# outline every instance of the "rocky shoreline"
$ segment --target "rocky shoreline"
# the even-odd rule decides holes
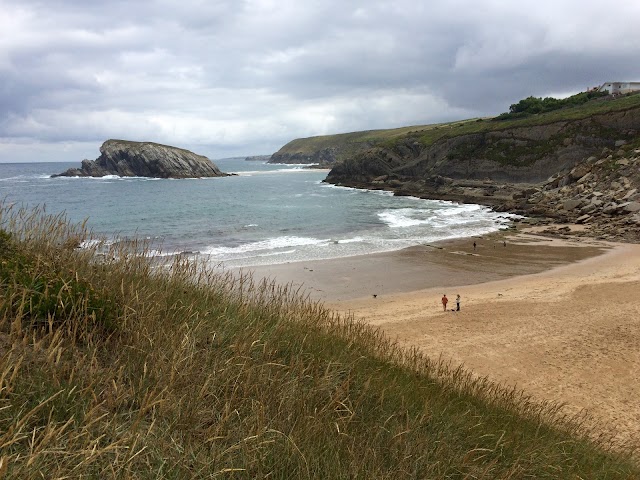
[[[536,183],[514,183],[491,180],[463,180],[437,175],[423,179],[403,178],[396,175],[381,175],[369,181],[348,180],[332,181],[330,174],[325,181],[339,185],[360,188],[392,191],[396,195],[486,205],[497,211],[513,213],[527,217],[521,222],[537,225],[550,225],[542,233],[564,236],[570,235],[594,237],[600,239],[640,243],[640,149],[619,149],[615,151],[605,147],[599,156],[591,156],[575,165],[572,169],[555,174],[545,181]],[[581,225],[573,229],[568,225]]]
[[[576,233],[597,238],[640,243],[640,149],[627,152],[621,149],[615,152],[605,149],[600,157],[592,156],[580,163],[570,171],[555,175],[527,195],[523,193],[511,203],[504,204],[504,208],[510,211],[520,209],[528,215],[552,217],[560,224],[579,224],[585,227]],[[571,233],[566,227],[560,227],[559,232]]]

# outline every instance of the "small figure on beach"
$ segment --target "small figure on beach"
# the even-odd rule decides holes
[[[506,247],[506,242],[507,241],[503,240],[503,247]]]
[[[443,306],[443,310],[446,311],[447,309],[448,298],[447,298],[446,294],[443,294],[443,296],[441,300]]]
[[[476,242],[474,241],[473,244],[473,248],[475,252],[476,249]]]
[[[456,311],[460,311],[460,307],[461,297],[459,294],[457,294],[456,299]]]

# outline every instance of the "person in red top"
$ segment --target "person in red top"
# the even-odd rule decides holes
[[[446,311],[447,307],[448,299],[446,295],[447,294],[443,294],[443,296],[441,300],[443,305],[443,310]]]

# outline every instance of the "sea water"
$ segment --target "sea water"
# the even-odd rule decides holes
[[[148,240],[157,254],[166,255],[186,252],[229,267],[250,266],[342,257],[395,250],[445,239],[485,234],[499,229],[509,222],[510,216],[482,206],[395,196],[388,192],[337,187],[323,182],[328,172],[294,165],[278,165],[233,158],[213,161],[224,171],[235,176],[201,179],[156,179],[109,176],[100,178],[50,177],[71,167],[79,167],[78,163],[42,163],[0,164],[0,201],[26,207],[44,206],[50,214],[64,213],[71,222],[86,221],[93,233],[114,240],[135,237]]]

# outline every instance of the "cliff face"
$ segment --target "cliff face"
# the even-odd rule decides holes
[[[272,155],[268,163],[309,164],[317,164],[323,167],[331,167],[339,162],[373,146],[380,140],[380,135],[384,136],[388,132],[394,133],[396,129],[385,131],[366,131],[295,139],[285,145]]]
[[[281,152],[277,152],[272,155],[268,163],[299,164],[317,164],[329,167],[335,165],[337,161],[338,148],[326,148],[311,153],[293,152],[295,153]]]
[[[183,149],[149,142],[135,142],[120,140],[107,140],[100,148],[101,155],[95,161],[83,160],[80,168],[73,168],[55,176],[82,176],[101,177],[107,175],[150,177],[157,178],[193,178],[227,176],[208,158]]]
[[[252,161],[267,162],[271,159],[271,155],[255,155],[253,156],[249,156],[245,157],[245,161]]]
[[[529,127],[510,128],[445,137],[426,147],[409,136],[391,147],[378,147],[357,154],[334,167],[327,178],[327,182],[343,184],[365,184],[380,180],[380,176],[387,176],[387,180],[412,181],[432,179],[439,176],[457,180],[490,180],[499,182],[538,183],[560,171],[572,168],[579,161],[602,151],[604,147],[615,148],[616,142],[630,141],[640,132],[640,107],[629,110],[609,113],[572,121],[564,121]]]
[[[585,225],[584,234],[602,238],[640,242],[640,107],[572,121],[565,121],[525,128],[521,127],[443,138],[426,147],[419,142],[406,138],[389,148],[377,147],[358,154],[333,167],[325,182],[362,188],[391,190],[394,194],[489,205],[499,210],[537,217],[541,223],[576,223]]]

